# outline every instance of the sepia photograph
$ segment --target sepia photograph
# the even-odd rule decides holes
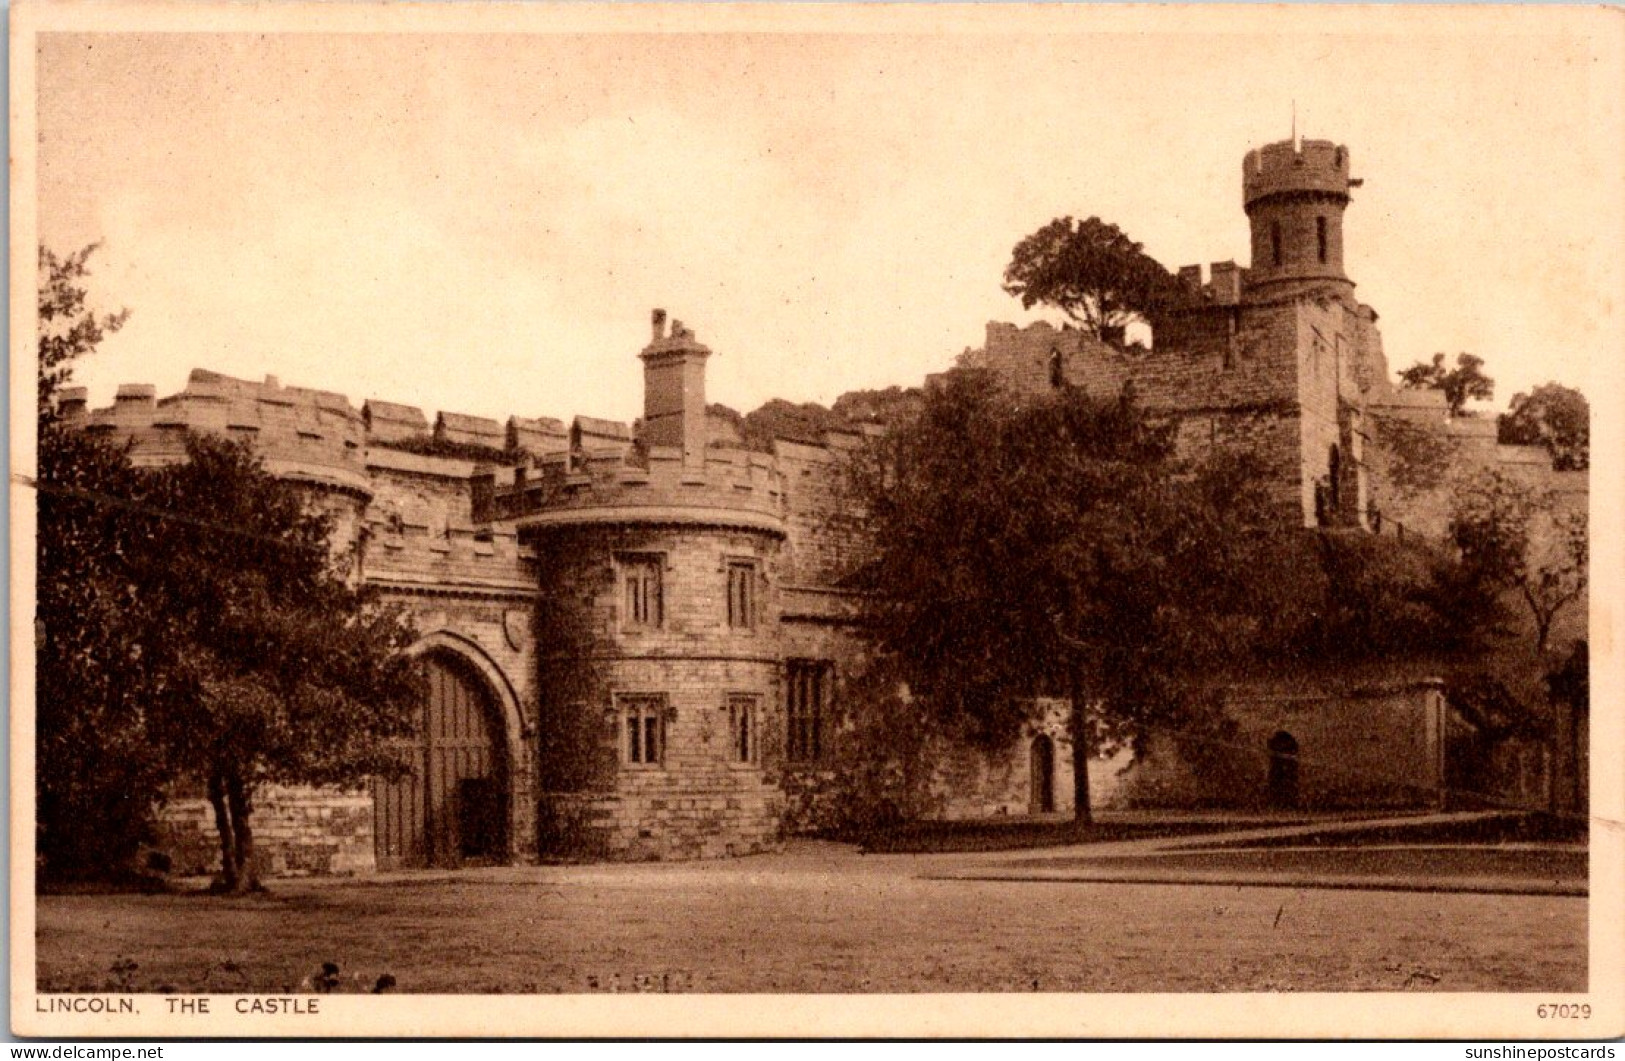
[[[1625,210],[1625,21],[1607,8],[865,4],[24,4],[11,10],[11,1032],[28,1037],[820,1036],[1602,1039],[1625,1033],[1621,716],[1591,712],[1590,671],[1617,693]]]

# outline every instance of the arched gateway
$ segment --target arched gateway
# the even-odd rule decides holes
[[[373,782],[376,861],[380,869],[454,865],[469,861],[506,861],[510,855],[510,745],[497,690],[465,654],[431,643],[420,647],[428,672],[429,694],[418,719],[418,733],[409,743],[410,774],[397,780]]]

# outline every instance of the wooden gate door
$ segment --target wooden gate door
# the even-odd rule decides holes
[[[376,856],[380,868],[456,865],[467,859],[502,859],[506,852],[506,785],[504,745],[496,725],[494,705],[481,680],[454,658],[433,656],[428,659],[429,696],[425,711],[419,716],[419,734],[409,748],[412,773],[398,781],[374,783]]]

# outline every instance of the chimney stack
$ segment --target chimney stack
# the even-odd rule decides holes
[[[669,335],[665,333],[666,313],[657,308],[651,314],[652,340],[639,355],[644,363],[645,396],[642,438],[647,445],[680,448],[685,468],[703,472],[707,439],[704,368],[711,351],[695,339],[693,332],[674,321]]]

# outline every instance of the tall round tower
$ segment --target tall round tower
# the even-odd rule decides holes
[[[1349,177],[1350,156],[1346,147],[1328,141],[1306,140],[1299,143],[1290,140],[1273,143],[1246,153],[1243,177],[1244,205],[1251,224],[1252,266],[1246,282],[1250,296],[1272,299],[1327,287],[1351,296],[1354,286],[1343,270],[1343,212],[1350,200],[1350,190],[1362,183]]]

